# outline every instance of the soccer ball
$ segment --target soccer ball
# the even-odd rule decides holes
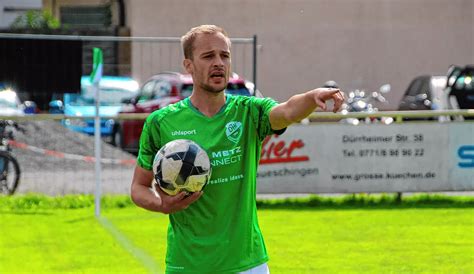
[[[211,174],[211,166],[209,158],[205,150],[201,148],[198,144],[190,140],[179,139],[171,141],[166,144],[156,153],[153,164],[154,179],[154,187],[158,186],[165,192],[170,195],[175,195],[182,191],[189,193],[200,191],[209,181]]]

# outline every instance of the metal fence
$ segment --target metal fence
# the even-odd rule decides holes
[[[183,56],[179,37],[131,37],[27,34],[0,33],[0,64],[4,69],[0,71],[0,83],[6,83],[14,87],[22,100],[34,100],[42,110],[47,112],[49,102],[54,99],[60,99],[64,93],[80,93],[80,77],[91,73],[92,66],[92,47],[103,48],[104,58],[104,75],[117,76],[129,76],[141,83],[153,75],[165,71],[182,72],[182,62]],[[34,116],[14,117],[0,117],[0,119],[17,119],[26,132],[16,132],[16,139],[11,144],[13,154],[18,160],[22,172],[20,185],[18,189],[19,193],[34,192],[56,195],[75,193],[93,193],[96,188],[97,177],[102,183],[101,189],[105,193],[128,193],[135,160],[134,156],[112,146],[105,142],[101,143],[100,175],[94,167],[96,148],[94,137],[71,131],[65,128],[61,123],[64,119],[87,119],[95,117],[68,117],[64,115],[39,114]],[[231,38],[233,53],[232,70],[247,80],[257,83],[257,60],[256,56],[257,36],[247,38]]]
[[[49,101],[61,94],[71,92],[79,92],[78,88],[81,75],[90,75],[92,67],[92,48],[98,47],[103,49],[104,59],[104,75],[121,76],[129,76],[142,83],[151,76],[164,71],[170,71],[183,72],[182,64],[183,56],[179,37],[132,37],[100,36],[58,35],[24,34],[0,33],[0,63],[6,70],[0,70],[0,82],[9,82],[15,86],[23,99],[36,101],[44,110]],[[257,83],[257,36],[247,38],[231,38],[232,44],[232,70],[247,80]],[[66,75],[70,78],[71,85],[63,84],[58,87],[57,83],[62,81]],[[78,61],[80,68],[71,69]],[[73,50],[72,44],[63,42],[77,42],[73,47],[78,49]],[[48,42],[62,42],[58,44],[48,44]],[[10,42],[19,41],[18,46]],[[79,59],[75,56],[69,55],[81,55]]]
[[[99,121],[97,116],[71,116],[60,114],[36,114],[21,116],[0,116],[2,120],[9,119],[16,120],[26,130],[22,132],[15,132],[15,140],[10,143],[13,155],[17,158],[22,172],[18,193],[36,192],[54,195],[61,195],[73,193],[95,193],[97,180],[101,182],[101,192],[106,193],[128,193],[136,160],[135,156],[105,142],[100,142],[100,138],[72,131],[64,127],[62,122],[67,119],[93,119]],[[77,76],[89,74],[92,66],[91,47],[104,47],[104,62],[105,74],[130,76],[142,82],[150,76],[163,71],[181,71],[182,53],[178,37],[160,37],[156,38],[142,37],[73,36],[56,35],[0,34],[0,42],[4,39],[17,39],[31,41],[77,41],[82,42],[81,73]],[[474,117],[474,110],[454,110],[452,111],[425,111],[358,113],[341,114],[325,113],[313,113],[308,120],[313,125],[318,123],[322,127],[328,122],[336,123],[347,118],[384,117],[393,117],[396,123],[402,123],[405,118],[435,118],[430,122],[456,120],[463,120],[463,117]],[[233,44],[233,70],[245,78],[257,81],[256,37],[231,39]],[[119,114],[111,116],[100,115],[102,119],[126,120],[144,120],[149,114]],[[35,62],[22,58],[20,48],[19,55],[10,60],[21,62],[17,67],[21,70],[21,65]],[[47,81],[59,81],[60,75],[48,75]],[[100,161],[96,161],[95,154],[98,148],[96,144],[100,144]],[[19,90],[24,93],[34,93],[35,90]],[[41,66],[32,63],[40,72]],[[0,81],[4,81],[4,75],[0,75]],[[64,59],[58,62],[67,63]],[[47,94],[52,97],[53,91]],[[69,92],[62,90],[57,93]],[[29,81],[24,78],[20,81]],[[100,164],[98,170],[96,163]],[[0,64],[4,65],[0,59]]]
[[[94,167],[95,159],[95,147],[94,136],[87,135],[71,131],[64,127],[60,122],[65,119],[87,119],[94,118],[93,116],[77,117],[58,114],[36,114],[38,115],[15,116],[0,116],[0,119],[14,119],[25,129],[25,133],[16,132],[15,141],[11,143],[13,155],[17,158],[22,171],[20,185],[18,189],[18,193],[36,192],[54,195],[61,195],[75,193],[94,193],[96,185],[97,172]],[[100,170],[101,192],[109,194],[128,193],[132,177],[136,159],[134,155],[125,152],[105,142],[100,142],[101,149]],[[319,125],[318,130],[324,130],[324,125],[338,123],[342,119],[350,118],[380,117],[393,117],[400,123],[406,118],[426,118],[446,116],[455,117],[474,117],[474,110],[454,110],[452,111],[421,111],[399,112],[380,112],[368,114],[360,113],[350,113],[346,115],[329,113],[314,113],[309,116],[311,120],[316,121],[320,120],[325,121],[331,120],[334,122],[311,122],[311,125]],[[122,119],[145,119],[148,114],[123,114],[109,118]],[[427,122],[438,123],[435,119]],[[469,124],[472,120],[464,122]]]

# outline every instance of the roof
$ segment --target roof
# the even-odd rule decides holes
[[[139,87],[139,83],[130,77],[122,76],[102,76],[102,77],[99,83],[100,87],[105,88],[118,88],[126,90],[134,91],[138,91]],[[82,76],[81,79],[81,87],[86,87],[91,85],[90,78],[89,76]]]

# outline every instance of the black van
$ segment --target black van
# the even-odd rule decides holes
[[[474,65],[468,65],[464,67],[454,66],[450,67],[446,76],[437,76],[427,75],[419,76],[412,80],[407,89],[399,105],[399,110],[438,110],[461,109],[474,109]],[[467,117],[472,120],[474,117]]]
[[[445,90],[447,94],[449,99],[450,109],[474,109],[474,65],[468,65],[463,68],[455,66],[451,66],[447,76],[447,85]]]

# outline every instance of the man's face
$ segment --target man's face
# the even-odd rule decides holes
[[[189,60],[187,66],[185,60],[185,65],[188,71],[192,74],[195,87],[213,93],[218,93],[223,91],[227,86],[230,74],[231,60],[230,46],[225,36],[220,33],[215,34],[199,34],[194,42],[193,56],[193,60]],[[187,68],[191,66],[191,71]]]

